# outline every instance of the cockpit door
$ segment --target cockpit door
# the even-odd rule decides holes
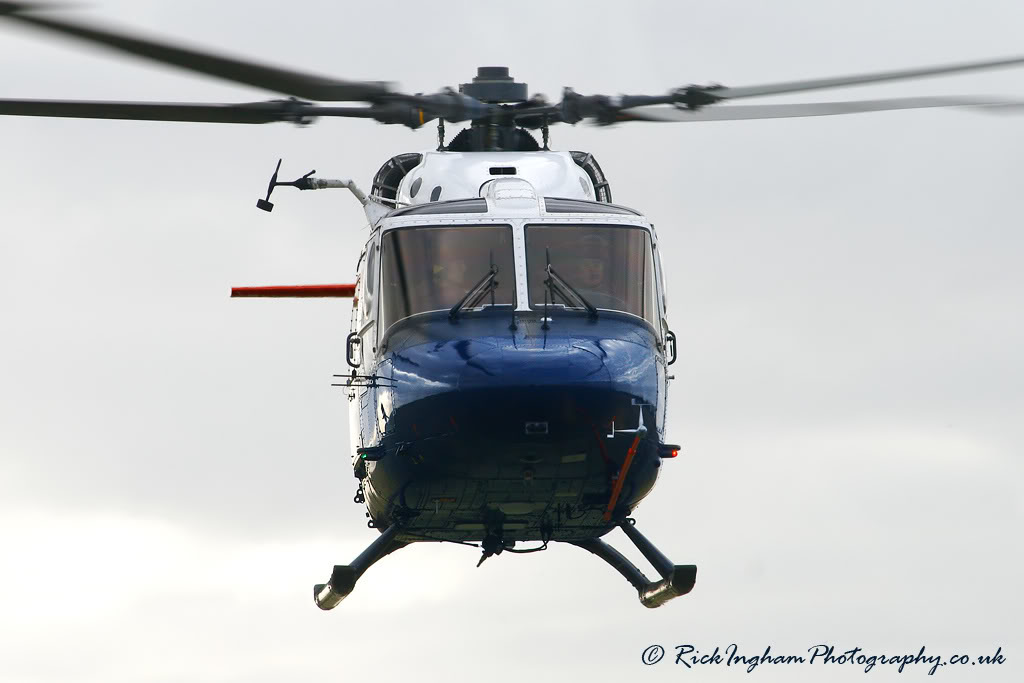
[[[347,339],[345,353],[350,369],[357,376],[351,381],[355,392],[350,396],[353,413],[351,427],[356,434],[357,446],[367,446],[376,444],[378,390],[379,383],[374,379],[378,363],[376,359],[379,276],[379,235],[375,234],[367,243],[360,265],[360,285],[357,291],[358,300],[355,304],[351,331]]]
[[[676,353],[675,335],[670,330],[668,325],[664,275],[656,238],[653,243],[653,258],[656,276],[655,289],[655,296],[657,300],[656,311],[659,323],[656,327],[659,338],[659,347],[660,353],[657,359],[658,384],[659,388],[657,412],[659,433],[663,436],[667,418],[668,372],[668,365],[674,362]]]

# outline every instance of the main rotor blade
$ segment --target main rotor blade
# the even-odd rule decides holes
[[[16,2],[0,2],[0,19],[7,19],[77,38],[127,53],[201,73],[293,96],[323,101],[361,101],[374,102],[392,93],[387,83],[367,81],[348,81],[255,63],[153,40],[138,38],[95,24],[91,25],[74,21],[39,16],[38,11],[47,7],[36,3]]]
[[[1024,65],[1024,57],[1012,57],[995,60],[980,61],[938,66],[828,78],[784,82],[735,88],[723,87],[696,88],[717,98],[732,99],[806,91],[810,90],[834,88],[897,80],[911,79],[970,71],[1000,68]]]
[[[162,121],[258,124],[282,121],[305,123],[318,116],[340,116],[372,118],[375,112],[370,107],[337,107],[319,108],[305,103],[289,100],[229,104],[207,103],[173,103],[19,99],[0,99],[0,115],[7,115]]]
[[[1024,102],[964,97],[912,97],[874,100],[793,104],[759,105],[726,105],[694,111],[675,107],[640,107],[623,111],[618,114],[617,121],[691,122],[806,117],[850,114],[894,110],[945,107],[959,107],[996,112],[1019,109],[1024,112]]]

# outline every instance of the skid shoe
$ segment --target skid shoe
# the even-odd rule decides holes
[[[402,547],[407,544],[395,540],[395,536],[398,530],[397,526],[393,525],[386,530],[372,543],[349,565],[335,565],[330,578],[327,584],[315,584],[314,589],[314,601],[321,610],[329,610],[335,607],[352,592],[359,577],[373,564],[388,554]]]
[[[651,581],[628,559],[608,544],[597,538],[569,542],[587,550],[604,560],[623,575],[637,590],[641,603],[648,608],[658,607],[672,599],[690,592],[695,584],[696,572],[696,565],[675,565],[666,557],[645,537],[636,529],[631,520],[625,520],[618,525],[662,577],[660,581]]]

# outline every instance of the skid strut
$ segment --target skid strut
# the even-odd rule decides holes
[[[587,550],[604,560],[626,578],[637,590],[641,603],[648,608],[658,607],[670,600],[691,591],[695,583],[696,573],[696,565],[675,565],[666,557],[645,537],[640,533],[630,521],[626,520],[619,524],[623,531],[655,569],[662,578],[660,581],[650,581],[631,561],[605,542],[597,538],[569,542],[572,544]]]
[[[369,567],[388,554],[407,545],[394,539],[399,528],[394,524],[386,530],[357,557],[348,565],[335,565],[328,583],[314,585],[314,599],[317,606],[323,610],[329,610],[335,607],[346,597],[350,594],[359,578]]]

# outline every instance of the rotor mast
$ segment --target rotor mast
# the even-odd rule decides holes
[[[516,107],[528,102],[528,87],[526,83],[518,83],[510,76],[508,66],[483,66],[477,68],[477,74],[470,83],[459,84],[460,93],[492,106],[485,117],[471,120],[470,128],[463,132],[468,138],[468,144],[459,145],[459,151],[524,151],[522,141],[528,133],[516,125],[515,113]]]

